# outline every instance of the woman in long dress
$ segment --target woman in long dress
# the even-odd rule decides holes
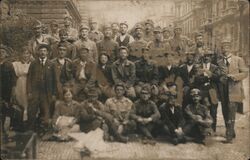
[[[13,62],[12,63],[13,68],[16,78],[16,80],[14,84],[12,92],[13,94],[13,98],[15,102],[18,106],[22,107],[24,112],[23,116],[23,120],[27,120],[27,115],[28,99],[26,90],[27,80],[27,76],[29,68],[30,65],[32,60],[31,53],[26,49],[24,49],[24,52],[20,55],[19,59]]]

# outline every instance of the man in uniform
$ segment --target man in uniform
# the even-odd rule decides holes
[[[188,104],[184,111],[187,116],[187,120],[183,130],[186,136],[188,136],[194,138],[194,141],[198,143],[204,143],[204,141],[206,138],[206,137],[211,135],[211,129],[212,119],[210,115],[208,107],[200,103],[201,99],[201,94],[199,89],[193,88],[190,93],[192,97],[193,101],[192,103]]]
[[[70,25],[72,25],[72,18],[70,16],[66,16],[64,19],[64,28],[68,34],[68,40],[70,43],[74,43],[77,39],[78,41],[78,31]]]
[[[149,42],[153,40],[154,38],[153,30],[154,28],[154,24],[152,20],[148,19],[149,20],[146,20],[145,24],[145,28],[144,37],[143,37],[145,41]]]
[[[97,43],[98,42],[102,40],[103,40],[104,36],[103,33],[98,30],[98,24],[97,22],[93,17],[90,21],[90,28],[89,35],[89,39]]]
[[[170,51],[170,47],[168,43],[163,42],[162,31],[161,27],[160,26],[156,26],[158,27],[155,27],[153,34],[154,32],[154,39],[148,43],[148,45],[149,51],[153,58],[154,57],[158,55],[158,54],[162,54],[162,53],[167,51],[168,52]]]
[[[186,37],[180,34],[182,34],[182,28],[180,26],[176,25],[174,28],[174,35],[169,41],[171,49],[171,51],[177,53],[175,54],[181,55],[185,54],[188,50],[190,44],[190,40]]]
[[[71,84],[73,79],[72,70],[72,61],[68,58],[66,58],[67,52],[67,47],[65,44],[61,43],[58,46],[57,51],[58,49],[58,57],[52,60],[52,61],[54,65],[56,81],[57,97],[59,99],[63,99],[63,88],[65,85],[69,85]]]
[[[57,43],[60,39],[59,38],[59,28],[58,23],[54,20],[52,20],[50,24],[50,32],[49,33],[56,41]]]
[[[89,52],[89,48],[86,46],[82,45],[80,49],[79,47],[79,58],[73,61],[72,71],[73,73],[73,77],[75,81],[74,88],[75,86],[75,90],[76,100],[84,100],[86,96],[86,94],[90,89],[95,87],[96,75],[96,65],[93,61],[89,61],[88,58]]]
[[[238,103],[242,102],[244,98],[243,86],[242,85],[242,80],[246,78],[248,74],[248,69],[245,64],[244,60],[240,57],[233,54],[232,55],[231,46],[231,42],[230,38],[225,38],[222,42],[222,47],[223,59],[220,59],[223,61],[225,66],[223,74],[221,78],[221,82],[219,86],[219,92],[221,100],[222,106],[222,111],[226,127],[226,142],[231,144],[234,137],[235,139],[236,135],[234,128],[235,124],[235,119]]]
[[[119,47],[117,42],[112,39],[112,30],[110,26],[105,26],[104,31],[104,39],[98,43],[97,44],[98,52],[99,54],[104,51],[109,57],[109,63],[113,63],[117,58],[117,54],[118,50]]]
[[[136,70],[136,71],[135,90],[137,95],[139,96],[140,92],[142,87],[146,84],[150,85],[153,88],[157,88],[158,90],[159,75],[158,68],[154,63],[153,65],[151,58],[150,60],[149,55],[147,47],[141,49],[145,50],[143,54],[141,59],[135,62]]]
[[[77,40],[74,44],[76,48],[76,52],[79,53],[79,49],[83,46],[86,46],[89,50],[88,55],[87,57],[88,61],[92,61],[93,62],[98,63],[98,56],[96,44],[95,42],[90,40],[88,37],[89,27],[87,25],[83,24],[82,26],[81,24],[79,36],[79,40]]]
[[[131,35],[127,33],[128,29],[128,25],[127,22],[124,22],[120,23],[120,32],[121,34],[116,38],[116,42],[120,45],[118,46],[123,46],[128,47],[128,44],[134,41],[134,39]]]
[[[67,53],[66,53],[65,57],[70,58],[68,59],[74,60],[76,57],[76,48],[72,43],[68,42],[68,34],[66,30],[65,29],[61,29],[60,31],[59,29],[59,33],[60,41],[51,46],[52,50],[51,58],[54,59],[52,58],[57,58],[58,56],[58,46],[61,45],[65,46],[66,48]]]
[[[135,82],[136,74],[135,64],[127,59],[128,55],[128,51],[127,47],[121,46],[119,49],[119,59],[113,63],[111,71],[112,71],[112,77],[115,84],[119,83],[123,83],[124,84],[126,88],[127,96],[134,98],[136,95],[135,96],[135,91],[133,86]]]
[[[130,53],[128,59],[132,61],[133,62],[137,61],[138,60],[142,58],[140,57],[144,56],[142,54],[142,49],[147,47],[147,43],[143,38],[143,30],[142,25],[139,24],[135,26],[135,41],[129,44],[128,47],[130,51]]]
[[[165,42],[169,42],[170,39],[172,35],[171,29],[168,27],[164,27],[163,30],[163,41]]]
[[[153,101],[150,100],[150,87],[146,86],[144,86],[141,91],[140,95],[140,99],[135,102],[133,106],[130,114],[130,118],[135,121],[137,125],[137,129],[141,132],[145,138],[150,140],[153,139],[152,133],[152,129],[155,127],[155,122],[160,118],[160,114],[156,105]]]

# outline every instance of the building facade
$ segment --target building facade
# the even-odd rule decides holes
[[[50,23],[50,21],[55,20],[61,25],[63,24],[64,16],[68,16],[72,17],[72,23],[73,27],[77,28],[80,26],[81,22],[81,17],[79,11],[79,0],[14,0],[14,7],[21,9],[23,12],[42,21],[42,22],[46,24]]]
[[[249,4],[247,0],[176,0],[175,3],[176,19],[175,23],[180,23],[183,27],[183,33],[193,39],[194,34],[201,31],[204,35],[206,45],[216,50],[220,50],[220,43],[223,37],[230,37],[233,43],[232,44],[233,51],[240,56],[247,57],[249,53]]]

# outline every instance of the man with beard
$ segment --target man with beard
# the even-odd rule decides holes
[[[66,16],[64,19],[64,28],[68,34],[68,39],[67,39],[70,43],[74,43],[78,38],[78,31],[74,28],[72,28],[72,18],[70,16]]]
[[[93,17],[90,21],[90,28],[89,35],[89,39],[97,43],[98,42],[102,40],[103,40],[104,36],[103,33],[98,30],[98,24],[97,22]]]
[[[107,26],[104,27],[104,38],[101,42],[97,43],[98,53],[100,54],[101,52],[105,52],[109,57],[109,63],[111,63],[112,64],[117,58],[118,49],[119,47],[117,42],[112,39],[112,31],[111,27],[107,25]]]
[[[145,26],[145,30],[143,39],[148,42],[152,41],[154,38],[153,30],[154,28],[154,22],[152,20],[148,19],[147,21],[146,19]]]
[[[235,123],[235,119],[238,103],[242,102],[244,98],[244,94],[243,90],[242,81],[244,79],[248,76],[248,69],[245,64],[244,60],[240,57],[233,54],[232,55],[231,46],[231,42],[230,38],[225,38],[222,42],[222,48],[223,58],[221,59],[226,67],[223,71],[224,71],[222,76],[220,79],[219,88],[219,92],[221,100],[222,106],[222,111],[226,127],[226,142],[228,143],[232,143],[232,140],[236,137],[235,128],[234,130]]]
[[[116,38],[116,42],[120,45],[118,46],[123,46],[128,47],[128,44],[134,41],[134,38],[130,35],[127,33],[128,29],[128,25],[127,22],[124,22],[120,23],[120,32],[121,34]]]
[[[150,100],[150,87],[146,86],[144,86],[141,91],[140,94],[140,99],[135,102],[133,106],[130,114],[130,118],[135,121],[136,121],[137,127],[137,128],[147,140],[152,140],[153,138],[152,133],[151,135],[152,130],[155,126],[155,122],[160,118],[160,114],[156,105],[153,101]]]
[[[143,38],[143,30],[142,25],[139,24],[135,26],[135,41],[129,44],[128,47],[128,48],[130,52],[128,59],[132,61],[133,62],[137,61],[138,60],[143,56],[142,53],[142,49],[147,47],[147,43]]]
[[[79,53],[79,48],[80,50],[82,46],[83,46],[87,47],[89,50],[87,57],[87,60],[90,61],[95,62],[93,63],[98,63],[98,56],[96,44],[94,41],[92,41],[88,38],[89,28],[86,24],[82,24],[84,25],[81,25],[79,33],[79,40],[77,40],[74,44],[76,48],[76,52]]]
[[[202,62],[198,69],[198,72],[195,78],[194,84],[196,88],[200,89],[202,97],[203,103],[205,105],[209,107],[211,116],[213,121],[212,126],[212,128],[214,132],[216,131],[217,113],[218,99],[216,89],[217,91],[217,86],[215,85],[219,82],[219,78],[221,74],[219,67],[213,64],[211,64],[211,57],[213,56],[213,52],[211,51],[207,51],[203,53]]]

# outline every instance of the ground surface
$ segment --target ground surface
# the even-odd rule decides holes
[[[106,151],[93,154],[90,158],[83,158],[86,159],[96,159],[100,160],[117,159],[124,159],[157,160],[223,160],[248,160],[250,157],[250,127],[249,96],[250,95],[246,94],[246,100],[244,101],[245,115],[237,114],[236,129],[237,136],[233,144],[226,144],[222,143],[225,131],[223,118],[221,112],[221,107],[218,108],[218,118],[217,135],[213,139],[213,144],[209,146],[202,145],[193,143],[181,144],[177,146],[167,143],[160,143],[160,142],[153,146],[151,145],[145,145],[141,143],[135,143],[135,142],[126,144],[116,143],[109,143]],[[63,159],[67,160],[80,159],[79,152],[75,151],[74,146],[76,142],[63,143],[51,142],[39,142],[38,147],[38,159],[63,160]],[[248,79],[244,83],[246,93],[248,93]],[[99,145],[102,145],[101,141]]]

